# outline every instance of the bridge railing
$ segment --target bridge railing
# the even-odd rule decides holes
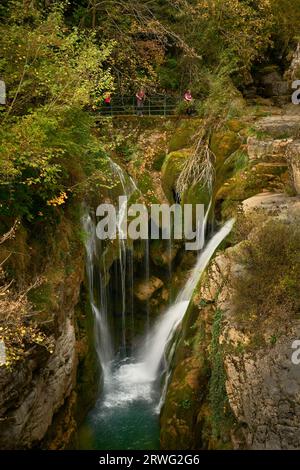
[[[94,111],[104,116],[137,115],[141,113],[145,116],[167,116],[174,115],[179,100],[173,97],[162,95],[155,95],[153,96],[146,96],[143,107],[142,109],[137,107],[137,100],[135,96],[120,96],[112,97],[110,103],[103,103]]]

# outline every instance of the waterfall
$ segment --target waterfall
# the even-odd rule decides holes
[[[113,356],[113,351],[111,337],[108,324],[107,309],[106,282],[101,275],[99,288],[100,292],[100,308],[97,308],[94,289],[95,271],[94,267],[96,266],[98,247],[96,236],[96,229],[95,224],[88,212],[83,216],[82,221],[83,227],[86,234],[85,249],[86,247],[86,266],[89,290],[90,302],[93,313],[96,321],[95,326],[96,349],[99,361],[102,367],[103,372],[105,376],[109,374],[109,365]]]
[[[166,397],[171,370],[170,365],[176,349],[176,341],[172,341],[177,328],[183,320],[195,288],[215,251],[231,230],[234,222],[230,220],[204,245],[206,227],[210,206],[208,208],[203,223],[197,225],[198,234],[203,244],[194,267],[189,274],[187,281],[172,303],[152,327],[149,323],[149,311],[147,315],[142,347],[131,350],[127,347],[128,330],[131,330],[130,341],[134,341],[134,304],[133,299],[134,271],[133,243],[127,242],[123,237],[123,224],[126,214],[126,204],[121,202],[117,216],[117,237],[115,241],[118,252],[118,258],[113,266],[116,277],[108,284],[106,278],[110,264],[105,260],[110,258],[107,243],[96,239],[95,221],[87,212],[83,220],[84,228],[87,234],[86,245],[87,273],[91,306],[95,316],[95,334],[97,351],[104,375],[104,384],[101,395],[88,418],[92,434],[96,439],[96,448],[110,449],[113,441],[117,448],[147,448],[149,436],[154,432],[158,437],[158,423],[157,414]],[[120,188],[124,195],[129,196],[137,189],[131,179],[126,178],[120,167],[111,162],[112,170],[120,183]],[[142,244],[144,250],[143,271],[142,276],[149,280],[149,240]],[[116,292],[120,294],[120,311],[110,309],[119,306],[112,297]],[[120,332],[120,346],[114,347],[112,338]],[[116,320],[115,313],[120,314],[120,331],[116,331]],[[169,244],[170,260],[172,252],[172,240]],[[155,437],[154,448],[159,448]],[[164,378],[163,387],[159,378]],[[103,269],[99,269],[100,262]]]
[[[200,278],[208,264],[212,256],[219,245],[230,232],[235,221],[232,219],[225,223],[221,229],[217,232],[207,244],[205,248],[200,254],[196,263],[185,285],[178,295],[174,303],[156,324],[147,343],[147,348],[143,351],[141,356],[147,376],[151,380],[155,380],[162,360],[164,355],[165,350],[171,339],[175,330],[182,320],[190,301],[194,290]]]
[[[145,280],[147,284],[149,283],[150,275],[149,268],[150,262],[149,255],[150,257],[149,250],[149,239],[145,239],[144,241],[145,257],[144,255],[145,271]],[[146,330],[147,334],[149,333],[150,323],[150,310],[149,299],[147,299],[146,304]]]
[[[105,387],[104,395],[99,412],[98,417],[102,416],[109,410],[114,409],[119,407],[123,408],[138,400],[151,403],[153,402],[154,384],[159,376],[160,366],[164,358],[165,352],[168,347],[176,329],[182,320],[187,309],[194,290],[212,256],[219,245],[226,237],[230,232],[234,224],[234,220],[229,220],[211,239],[198,257],[198,259],[185,285],[178,295],[173,305],[169,307],[145,338],[144,346],[134,358],[127,358],[118,363]],[[163,393],[166,394],[166,382]],[[139,358],[138,363],[135,358]],[[159,407],[156,406],[157,411]]]
[[[121,281],[122,309],[121,313],[122,317],[122,344],[123,352],[126,356],[126,278],[127,256],[127,248],[126,237],[124,233],[123,223],[127,215],[127,200],[137,188],[131,177],[126,177],[124,172],[121,167],[111,160],[110,163],[112,171],[117,177],[121,183],[123,196],[126,196],[121,204],[117,217],[117,228],[119,248],[119,257]]]
[[[126,241],[124,224],[127,218],[127,198],[120,201],[117,213],[117,236],[116,240],[118,253],[116,276],[117,287],[120,293],[121,343],[120,348],[114,348],[112,338],[113,318],[109,318],[109,308],[111,299],[106,277],[107,271],[106,261],[107,247],[106,243],[97,239],[95,222],[88,211],[83,219],[84,230],[87,234],[86,244],[87,273],[91,306],[95,317],[96,339],[97,352],[104,374],[104,390],[98,406],[97,419],[105,419],[108,411],[121,407],[126,408],[129,404],[141,400],[157,407],[159,401],[157,381],[161,373],[161,366],[164,361],[170,364],[175,348],[175,344],[170,347],[171,341],[177,328],[183,319],[193,294],[195,287],[218,246],[231,231],[234,221],[229,219],[208,242],[199,254],[195,265],[189,275],[185,285],[178,294],[176,298],[154,325],[150,329],[149,310],[147,314],[143,345],[130,357],[127,350],[127,339],[129,327],[131,328],[131,340],[134,335],[133,279],[134,273],[133,244]],[[111,169],[123,195],[129,198],[137,188],[131,178],[127,177],[121,168],[111,161]],[[149,240],[145,240],[144,246],[144,277],[149,280]],[[197,228],[204,246],[205,233],[210,206],[209,204],[204,220],[198,223]],[[171,371],[167,371],[160,402],[164,399],[167,389],[167,382]],[[169,249],[170,259],[172,252],[172,243],[170,240]],[[130,292],[130,298],[126,299],[126,293]],[[165,354],[168,350],[168,357],[166,361]],[[103,269],[99,269],[100,262]]]
[[[91,307],[95,318],[95,327],[96,349],[99,361],[102,367],[105,380],[111,375],[111,366],[114,356],[114,351],[108,316],[108,304],[106,256],[106,252],[103,246],[104,242],[96,238],[96,225],[87,208],[82,219],[83,228],[86,235],[85,245],[86,251],[86,267],[88,282]],[[129,271],[131,287],[133,288],[133,247],[128,260],[127,255],[128,246],[124,234],[123,223],[125,219],[127,211],[127,199],[124,198],[117,213],[117,239],[119,255],[119,261],[121,292],[121,306],[122,328],[121,337],[123,354],[126,354],[126,276],[127,266],[129,266]],[[129,198],[137,188],[135,184],[131,178],[126,176],[122,169],[110,159],[110,165],[112,173],[121,186],[123,195]],[[101,262],[103,269],[99,269],[99,262]],[[131,305],[132,312],[133,314],[133,305]]]

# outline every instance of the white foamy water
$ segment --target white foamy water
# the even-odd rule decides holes
[[[148,376],[145,372],[144,363],[133,363],[122,361],[104,384],[104,395],[102,399],[101,406],[102,410],[126,406],[131,402],[141,399],[148,402],[152,402],[152,384]]]
[[[200,279],[212,256],[219,245],[230,232],[234,223],[233,219],[227,222],[212,238],[207,244],[205,248],[199,256],[197,261],[184,287],[179,293],[175,302],[155,325],[149,335],[147,335],[147,340],[137,356],[140,357],[140,362],[130,362],[130,359],[122,361],[107,379],[104,386],[104,394],[101,404],[101,413],[108,409],[127,406],[131,402],[141,399],[150,403],[153,399],[153,384],[159,376],[160,367],[164,358],[165,352],[177,328],[183,319],[196,286]]]

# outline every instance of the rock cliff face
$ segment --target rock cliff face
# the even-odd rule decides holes
[[[264,318],[259,328],[262,339],[250,347],[251,338],[255,332],[253,326],[246,329],[242,322],[238,322],[234,313],[234,307],[228,294],[218,305],[225,312],[224,319],[224,328],[220,339],[224,352],[224,366],[226,373],[226,388],[228,400],[231,409],[240,427],[243,438],[243,446],[253,449],[296,449],[300,447],[299,405],[300,373],[300,367],[292,362],[293,342],[300,336],[300,324],[296,311],[288,319],[276,318],[275,312],[268,318]],[[248,200],[243,203],[244,212],[249,215],[254,211],[263,211],[266,218],[270,217],[293,221],[293,214],[300,213],[300,198],[277,194],[263,193]],[[236,245],[230,252],[227,261],[231,271],[241,269],[238,264],[240,245]],[[241,444],[238,439],[233,439],[233,448],[240,448]]]
[[[93,399],[92,392],[97,390],[97,384],[92,371],[89,379],[89,403],[84,403],[79,393],[86,391],[83,383],[93,366],[92,360],[87,360],[92,354],[93,347],[92,338],[88,338],[88,329],[80,327],[81,317],[87,317],[90,313],[84,312],[81,300],[81,290],[84,277],[84,248],[70,228],[75,228],[70,221],[65,220],[59,227],[55,235],[49,238],[48,243],[42,242],[43,247],[39,246],[39,257],[42,252],[46,260],[40,263],[39,258],[30,258],[18,272],[26,287],[29,279],[34,279],[37,274],[43,276],[43,283],[28,292],[32,307],[30,311],[24,312],[30,319],[32,315],[42,334],[51,340],[51,348],[47,348],[43,343],[33,342],[20,354],[18,359],[0,368],[0,449],[57,448],[65,448],[71,445],[75,437],[79,404],[86,412],[86,407],[91,405]],[[14,239],[3,251],[20,248],[21,228]],[[24,243],[24,250],[33,251],[33,243],[28,238]],[[85,362],[86,370],[82,371],[81,364]],[[26,325],[25,319],[24,330],[20,332],[25,333]]]
[[[72,311],[67,314],[61,333],[56,342],[53,354],[49,357],[44,357],[38,349],[31,354],[28,359],[20,364],[12,371],[2,368],[0,372],[1,401],[0,408],[1,421],[0,426],[0,448],[5,449],[31,448],[42,440],[51,424],[54,415],[67,400],[75,386],[77,361],[75,347],[76,342]]]
[[[242,308],[237,312],[232,280],[243,276],[244,268],[240,262],[245,244],[250,243],[244,240],[228,248],[216,257],[196,290],[183,325],[164,406],[161,413],[161,446],[167,449],[186,448],[207,449],[295,449],[300,448],[300,367],[292,362],[292,343],[300,337],[300,323],[297,308],[288,314],[283,306],[280,314],[275,311],[258,319],[245,316]],[[256,121],[255,126],[257,134],[247,138],[247,152],[249,164],[242,175],[237,175],[226,183],[221,191],[223,208],[230,201],[234,201],[234,207],[247,218],[253,228],[241,237],[252,239],[252,230],[264,225],[269,220],[287,221],[287,225],[295,223],[300,212],[299,183],[299,116],[296,110],[288,107],[285,113],[280,112]],[[249,182],[255,177],[255,188],[260,190],[257,195]],[[253,283],[253,296],[258,288]],[[271,285],[271,281],[266,278],[264,282]],[[286,260],[281,258],[282,268]],[[277,273],[281,268],[273,266]],[[269,250],[281,249],[275,246]],[[294,249],[300,251],[300,245]],[[238,218],[237,227],[241,226]],[[286,300],[284,295],[282,305]]]
[[[225,366],[227,378],[226,383],[227,394],[231,409],[242,427],[242,434],[245,441],[245,447],[252,449],[300,449],[300,427],[299,423],[300,407],[299,389],[300,385],[300,371],[299,366],[293,365],[291,359],[292,351],[291,346],[300,333],[300,322],[296,321],[287,328],[283,337],[279,339],[274,347],[266,349],[262,348],[254,353],[237,356],[228,354],[225,358]],[[236,439],[233,443],[233,448],[240,448],[240,442]]]

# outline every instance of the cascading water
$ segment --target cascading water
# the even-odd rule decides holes
[[[144,344],[134,356],[112,362],[110,374],[106,374],[103,392],[88,420],[88,425],[94,440],[91,448],[104,449],[122,448],[129,449],[153,449],[158,447],[158,421],[156,414],[162,399],[158,378],[162,372],[161,367],[164,357],[175,331],[182,320],[187,309],[194,290],[202,274],[216,249],[222,241],[231,231],[234,221],[230,220],[213,236],[199,255],[196,263],[185,285],[178,295],[175,301],[162,316],[150,332],[146,331]],[[105,328],[103,324],[106,315],[100,315],[99,326],[100,341],[98,340],[99,356],[108,354],[103,351],[106,346],[99,344],[104,340]],[[87,259],[89,276],[92,280],[92,269],[89,265],[93,260],[93,235],[87,243]],[[121,273],[125,275],[126,269],[126,246],[120,237],[120,250],[119,254],[122,259],[119,263],[125,267]],[[204,234],[208,215],[210,207],[209,206],[203,225],[197,228]],[[119,234],[123,215],[121,207],[118,217]],[[125,308],[124,309],[124,320],[121,328],[126,329]],[[122,289],[122,299],[125,294],[125,280]],[[166,388],[166,382],[162,392],[165,396]],[[96,320],[98,315],[99,311],[96,310]],[[122,188],[126,188],[126,184],[122,184]],[[92,284],[89,290],[93,290]],[[121,305],[125,306],[125,300]],[[100,363],[103,364],[103,356]],[[93,307],[93,296],[91,301]],[[118,166],[118,174],[120,170]]]
[[[112,335],[110,329],[108,315],[108,304],[106,254],[104,247],[103,249],[104,242],[100,240],[96,237],[96,224],[87,210],[82,219],[83,228],[86,234],[86,240],[85,244],[86,252],[86,266],[89,288],[90,301],[92,310],[96,321],[95,323],[96,333],[95,332],[97,354],[103,371],[104,381],[107,381],[110,375],[112,362],[114,358]],[[126,198],[122,199],[117,215],[117,239],[119,255],[119,264],[121,291],[122,342],[121,346],[125,355],[126,353],[126,281],[127,253],[128,249],[123,229],[123,222],[126,216],[127,208],[127,200],[137,188],[135,184],[131,178],[126,176],[123,171],[117,164],[110,160],[110,165],[112,174],[119,183],[123,194]],[[131,281],[132,286],[131,293],[133,289],[133,253],[131,250],[130,255],[130,260],[132,267],[130,271]],[[101,260],[103,270],[96,269]]]
[[[149,347],[143,351],[142,357],[144,359],[142,368],[146,370],[149,380],[155,380],[157,376],[164,353],[177,327],[182,320],[191,299],[194,290],[201,276],[218,246],[231,231],[234,223],[232,218],[217,232],[207,244],[204,250],[199,256],[195,266],[192,271],[184,287],[179,293],[174,304],[168,310],[162,318],[154,327],[149,343]]]
[[[129,198],[137,188],[134,182],[130,177],[126,177],[122,169],[116,163],[111,160],[110,162],[112,171],[118,178],[121,184],[123,195],[125,196],[120,206],[117,216],[117,228],[119,252],[120,273],[121,281],[122,307],[122,346],[124,354],[126,355],[126,278],[127,256],[127,247],[123,224],[127,213],[127,202]]]
[[[100,275],[100,284],[99,288],[100,292],[100,308],[97,308],[94,290],[95,272],[94,267],[96,263],[97,255],[97,243],[101,243],[96,238],[95,224],[89,214],[86,214],[82,220],[83,226],[87,237],[85,245],[86,251],[86,261],[90,300],[91,306],[95,319],[95,327],[96,349],[99,361],[103,370],[104,376],[108,375],[111,361],[113,356],[113,351],[107,316],[107,301],[105,281]]]

